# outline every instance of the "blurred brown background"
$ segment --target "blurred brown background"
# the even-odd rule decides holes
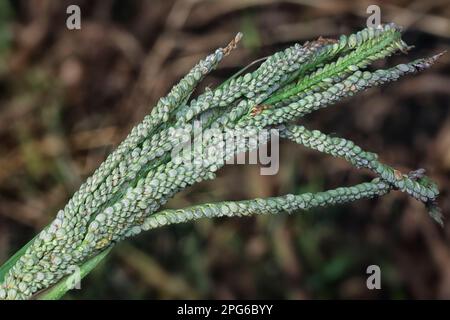
[[[0,264],[46,225],[85,179],[166,91],[202,57],[230,40],[238,30],[245,34],[241,45],[203,84],[213,86],[257,58],[271,54],[298,41],[353,32],[366,26],[366,7],[376,1],[300,0],[296,1],[254,0],[119,1],[115,0],[87,1],[0,1]],[[395,191],[384,198],[288,216],[208,220],[156,230],[120,244],[107,261],[88,276],[82,284],[83,289],[70,294],[67,298],[390,298],[450,298],[450,225],[442,229],[431,221],[422,205]],[[439,201],[446,215],[450,212],[450,99],[450,53],[430,70],[382,88],[374,89],[303,119],[308,127],[351,139],[364,148],[378,153],[383,161],[405,171],[425,167],[443,191]],[[221,170],[219,179],[197,185],[178,195],[169,205],[177,207],[226,199],[242,199],[295,192],[318,191],[371,179],[369,173],[351,168],[348,163],[284,142],[281,149],[281,169],[277,176],[260,176],[258,166],[229,166]],[[382,22],[393,21],[406,27],[405,40],[417,47],[407,56],[397,56],[376,64],[381,67],[450,49],[450,1],[380,1]],[[65,26],[68,4],[79,4],[82,14],[82,30],[69,31]],[[372,264],[380,265],[382,274],[382,291],[366,289],[366,267]]]

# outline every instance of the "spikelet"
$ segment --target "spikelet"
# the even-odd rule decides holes
[[[349,140],[328,136],[316,130],[311,131],[291,123],[304,116],[369,88],[397,80],[404,75],[416,73],[430,67],[440,55],[403,64],[387,69],[370,72],[365,69],[375,61],[389,56],[396,52],[407,52],[410,48],[401,38],[401,29],[393,23],[376,28],[367,28],[349,36],[342,36],[337,40],[320,38],[302,45],[297,44],[269,57],[254,71],[243,70],[216,88],[208,89],[195,99],[190,99],[191,94],[202,79],[217,67],[221,60],[235,48],[242,35],[238,34],[225,48],[220,48],[200,62],[164,97],[160,99],[154,108],[80,188],[57,215],[54,221],[34,238],[23,254],[0,269],[0,299],[28,299],[40,290],[49,288],[86,261],[121,240],[147,230],[174,223],[184,222],[203,217],[238,216],[257,214],[291,212],[384,195],[392,189],[403,191],[425,204],[431,216],[442,224],[442,215],[437,205],[437,186],[419,170],[406,175],[380,162],[376,154],[364,151]],[[270,138],[266,135],[256,143],[245,140],[232,148],[210,139],[201,140],[201,130],[216,129],[230,136],[237,132],[260,134],[269,128],[278,128],[282,137],[329,155],[345,159],[355,167],[370,169],[378,177],[370,182],[313,194],[289,195],[273,198],[200,205],[185,209],[159,211],[164,204],[178,192],[198,182],[214,178],[217,171],[230,159],[239,153],[255,149]],[[180,137],[185,139],[190,151],[188,160],[184,154],[171,154],[180,144]],[[201,144],[200,151],[189,144],[194,141]],[[212,155],[205,157],[202,150],[210,150]]]

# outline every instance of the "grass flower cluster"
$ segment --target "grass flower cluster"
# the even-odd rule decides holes
[[[379,161],[377,155],[363,150],[351,141],[328,135],[296,124],[297,119],[366,89],[397,80],[402,76],[419,72],[431,66],[439,55],[402,64],[386,69],[371,71],[367,68],[375,61],[399,52],[406,52],[411,49],[401,38],[401,29],[392,23],[375,28],[367,28],[349,36],[342,35],[338,40],[320,38],[302,45],[297,44],[269,57],[255,70],[244,69],[214,89],[207,89],[195,99],[190,98],[197,85],[236,47],[241,35],[237,35],[227,47],[218,49],[195,66],[153,109],[86,181],[47,227],[0,268],[0,299],[28,299],[58,287],[58,297],[68,290],[60,282],[71,274],[74,266],[80,266],[85,274],[119,241],[144,231],[170,224],[184,222],[203,217],[238,216],[292,212],[380,196],[394,189],[405,192],[424,204],[433,218],[442,224],[441,214],[436,202],[438,191],[436,186],[421,169],[405,174]],[[230,148],[209,139],[202,139],[202,147],[210,151],[207,158],[198,150],[193,150],[189,155],[172,153],[181,142],[174,138],[174,130],[182,129],[183,135],[196,140],[195,123],[199,123],[202,130],[214,128],[226,132],[237,130],[260,132],[269,129],[276,129],[281,137],[332,156],[342,158],[358,168],[368,168],[378,177],[369,182],[322,192],[242,201],[205,204],[179,210],[161,210],[168,200],[180,191],[198,182],[214,178],[227,159],[231,159],[239,153],[257,149],[268,137],[255,143],[245,141]]]

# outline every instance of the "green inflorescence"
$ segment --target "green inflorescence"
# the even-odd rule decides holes
[[[297,44],[267,58],[255,71],[249,72],[245,69],[214,89],[208,89],[196,99],[189,98],[202,79],[209,73],[236,47],[240,34],[225,48],[220,48],[197,64],[153,109],[86,181],[57,215],[55,219],[28,244],[0,268],[0,299],[26,299],[53,286],[58,288],[58,298],[67,288],[56,284],[72,273],[74,266],[82,266],[89,261],[89,270],[93,268],[93,261],[120,240],[147,230],[170,224],[190,221],[196,218],[290,212],[380,196],[394,189],[402,191],[424,203],[433,218],[442,225],[442,216],[436,202],[438,194],[437,186],[420,170],[404,174],[379,161],[376,154],[364,151],[349,140],[328,136],[316,130],[311,131],[293,122],[300,118],[368,88],[396,80],[404,75],[418,72],[431,66],[439,55],[398,65],[388,69],[369,71],[364,69],[375,61],[410,49],[402,40],[400,28],[392,23],[375,28],[368,28],[349,36],[341,36],[339,40],[320,38],[302,45]],[[321,152],[345,159],[355,167],[369,169],[377,176],[374,180],[351,187],[344,187],[313,194],[289,195],[271,198],[200,205],[185,209],[161,211],[161,207],[178,192],[198,182],[214,178],[217,171],[238,153],[257,149],[269,136],[253,144],[245,139],[231,149],[210,139],[199,140],[198,129],[218,129],[226,134],[236,130],[259,133],[271,128],[278,130],[281,137]],[[200,140],[202,148],[210,151],[211,156],[204,158],[201,151],[189,146],[191,152],[188,156],[194,161],[184,161],[186,155],[172,153],[180,144],[180,138],[184,144]]]

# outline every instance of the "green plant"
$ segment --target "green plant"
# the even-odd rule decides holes
[[[424,175],[423,169],[404,174],[379,161],[376,154],[364,151],[349,140],[328,136],[316,130],[311,131],[294,123],[297,119],[365,89],[395,80],[404,75],[418,72],[431,66],[440,55],[414,61],[383,70],[369,71],[365,69],[375,60],[387,57],[398,51],[406,52],[410,49],[401,38],[401,29],[393,23],[375,28],[368,28],[337,40],[320,38],[302,45],[297,44],[269,57],[252,73],[245,68],[213,90],[208,89],[196,99],[189,98],[199,82],[209,73],[236,47],[240,34],[226,47],[217,50],[196,65],[153,109],[81,187],[47,227],[0,268],[0,299],[24,299],[32,297],[52,299],[61,297],[70,287],[73,267],[80,267],[82,277],[107,255],[115,243],[146,230],[174,223],[184,222],[203,217],[234,216],[257,214],[290,212],[384,195],[393,189],[405,192],[426,205],[431,216],[442,225],[441,213],[436,203],[438,192],[436,185]],[[371,181],[354,186],[320,192],[261,199],[200,205],[185,209],[160,211],[161,207],[176,193],[200,181],[215,178],[215,172],[238,153],[255,149],[268,140],[267,129],[276,129],[280,136],[324,153],[345,159],[357,168],[371,169],[378,177]],[[225,134],[252,133],[263,137],[258,141],[244,140],[230,148],[212,139],[200,139],[201,131],[216,129]],[[190,152],[174,153],[181,146]]]

